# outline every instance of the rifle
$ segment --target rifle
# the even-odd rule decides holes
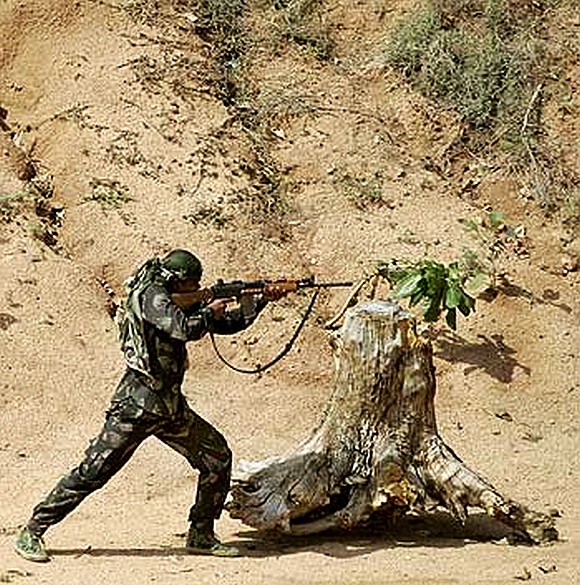
[[[202,288],[196,291],[176,292],[171,294],[172,301],[181,308],[187,308],[198,303],[207,304],[216,299],[229,299],[234,298],[239,301],[243,295],[258,294],[268,294],[269,290],[280,290],[287,293],[309,288],[314,288],[318,290],[325,288],[348,287],[352,286],[353,282],[326,282],[322,283],[316,282],[314,276],[298,279],[263,280],[245,281],[239,280],[227,282],[220,279],[208,287]]]

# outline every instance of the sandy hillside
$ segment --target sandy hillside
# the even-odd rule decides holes
[[[445,161],[461,127],[456,113],[439,109],[410,89],[378,56],[387,30],[415,6],[413,2],[339,2],[325,15],[334,41],[332,60],[322,61],[299,44],[258,45],[250,67],[251,87],[268,119],[257,116],[252,133],[243,129],[244,108],[234,109],[211,89],[220,85],[211,72],[212,46],[195,29],[196,16],[188,2],[121,1],[5,0],[0,3],[0,106],[6,110],[5,129],[0,131],[0,405],[0,582],[53,584],[158,583],[417,585],[539,583],[576,584],[580,575],[580,469],[579,302],[578,244],[557,214],[548,218],[520,180],[503,165],[488,166],[477,156],[446,168]],[[20,559],[11,550],[13,536],[39,498],[78,460],[89,439],[99,430],[107,404],[124,367],[99,279],[105,278],[116,290],[140,261],[178,246],[193,249],[205,262],[207,279],[314,274],[321,280],[362,278],[376,259],[430,255],[448,262],[474,243],[458,220],[482,216],[489,209],[503,210],[514,226],[524,226],[525,238],[501,260],[509,282],[495,299],[478,299],[477,312],[434,342],[438,384],[437,413],[441,434],[464,461],[484,475],[503,493],[540,511],[557,510],[561,542],[547,547],[514,547],[503,544],[501,528],[475,514],[463,529],[442,513],[389,534],[374,527],[351,534],[270,540],[223,514],[217,527],[223,539],[241,545],[243,557],[225,560],[186,556],[182,544],[195,476],[177,455],[150,439],[123,471],[46,536],[54,561],[41,567]],[[184,390],[193,408],[226,434],[238,462],[282,453],[307,436],[318,420],[332,387],[332,353],[321,324],[343,305],[346,290],[323,294],[313,316],[289,356],[261,377],[237,375],[218,362],[207,339],[193,346]],[[286,343],[309,299],[300,295],[269,308],[256,326],[233,339],[220,340],[223,352],[235,363],[248,366],[272,356]],[[564,70],[571,106],[556,91],[546,105],[546,136],[567,168],[580,173],[578,105],[579,61],[576,53]],[[565,7],[547,14],[555,48],[575,52],[580,22]],[[382,204],[367,203],[347,188],[354,172],[382,181]],[[31,160],[44,182],[35,193],[42,206],[23,193],[27,160]]]

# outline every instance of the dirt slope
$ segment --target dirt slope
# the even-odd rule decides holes
[[[562,259],[573,264],[574,247],[557,223],[546,219],[503,167],[487,173],[476,159],[460,173],[445,178],[429,161],[441,160],[457,134],[458,120],[414,94],[376,59],[385,30],[414,3],[338,3],[330,18],[336,39],[336,59],[324,67],[312,54],[295,47],[256,59],[253,76],[262,84],[263,105],[279,112],[265,160],[226,106],[207,91],[207,45],[193,33],[188,18],[156,28],[130,19],[126,10],[95,1],[6,0],[0,4],[0,101],[12,130],[23,130],[23,146],[52,179],[55,189],[51,204],[65,211],[55,246],[40,242],[38,216],[25,200],[13,217],[0,223],[0,502],[0,581],[30,583],[219,583],[406,584],[506,584],[520,578],[553,585],[578,583],[580,395],[578,357],[580,342],[578,272],[563,270]],[[506,212],[513,224],[526,226],[528,253],[504,260],[512,287],[492,301],[478,301],[478,312],[435,343],[439,393],[437,403],[440,431],[461,457],[511,497],[540,510],[558,509],[562,542],[546,548],[509,547],[490,541],[498,530],[477,516],[462,530],[443,515],[438,523],[410,523],[394,535],[373,528],[353,534],[294,540],[269,540],[223,515],[218,530],[226,540],[243,544],[243,558],[224,560],[184,556],[182,544],[195,476],[178,456],[150,440],[111,483],[47,535],[55,560],[47,566],[30,565],[12,554],[12,536],[44,492],[76,461],[97,429],[123,366],[112,324],[103,308],[107,297],[95,279],[104,277],[115,287],[146,257],[180,245],[196,251],[206,264],[207,278],[316,274],[321,279],[360,278],[374,259],[422,255],[425,247],[440,260],[450,260],[472,243],[457,220],[480,215],[486,206]],[[193,407],[226,433],[238,461],[281,453],[306,436],[316,422],[332,385],[331,352],[320,323],[340,308],[344,293],[326,294],[290,356],[260,378],[237,375],[220,364],[206,341],[190,347],[191,368],[184,389]],[[241,365],[268,358],[284,345],[308,299],[300,297],[271,308],[253,329],[221,344],[228,357]],[[386,204],[361,208],[343,185],[352,170],[381,178]],[[12,150],[0,162],[0,194],[15,194],[23,187]],[[283,177],[283,198],[260,199],[259,183],[270,166]],[[578,123],[553,112],[551,131],[578,137]],[[467,179],[481,176],[473,194],[458,196]],[[562,155],[580,171],[577,151],[567,147]],[[570,62],[571,89],[578,88],[578,63]],[[106,195],[120,206],[102,204]]]

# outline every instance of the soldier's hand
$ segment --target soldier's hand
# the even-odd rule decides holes
[[[219,298],[221,299],[215,299],[206,306],[212,311],[214,319],[219,319],[223,318],[227,308],[228,299],[223,299]]]

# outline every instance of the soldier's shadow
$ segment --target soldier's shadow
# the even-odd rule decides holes
[[[410,515],[400,520],[395,528],[389,529],[379,518],[365,526],[349,531],[332,531],[309,536],[285,536],[263,533],[250,529],[237,532],[237,538],[226,542],[239,548],[242,558],[255,558],[278,557],[307,552],[312,552],[326,556],[344,559],[366,555],[376,551],[388,549],[410,547],[445,548],[459,548],[483,542],[492,542],[501,540],[511,533],[510,529],[483,513],[471,514],[463,526],[447,513],[442,511],[414,516]],[[148,548],[108,548],[58,549],[50,551],[53,556],[92,557],[176,557],[196,558],[184,548],[168,546]]]

